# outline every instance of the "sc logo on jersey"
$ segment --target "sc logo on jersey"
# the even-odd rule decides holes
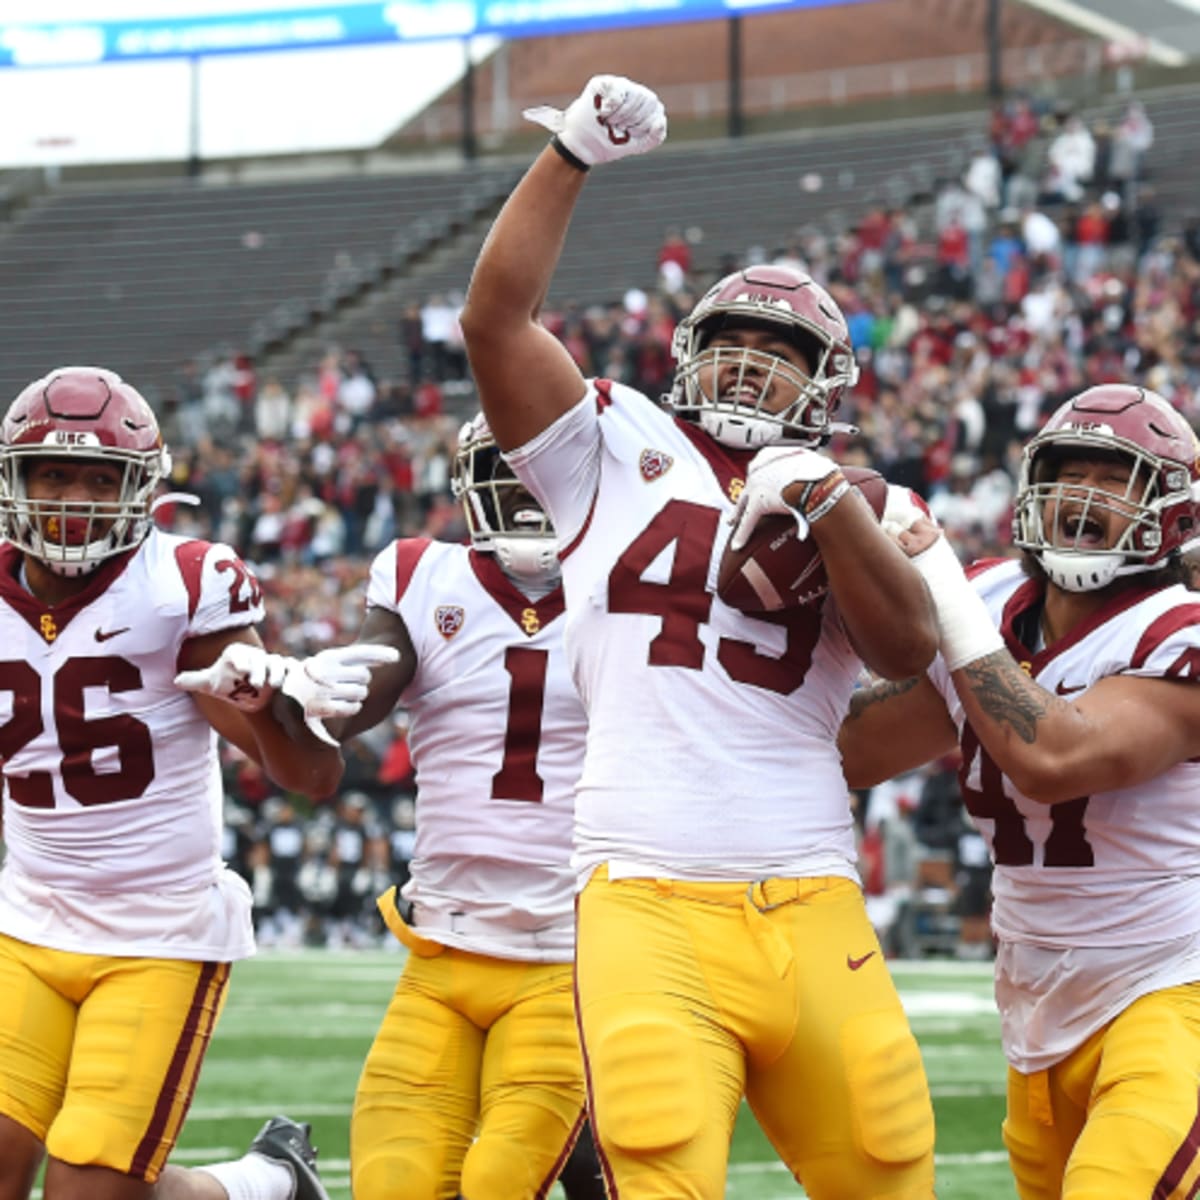
[[[434,615],[435,626],[442,637],[449,640],[459,632],[465,623],[465,611],[461,606],[453,605],[442,605],[436,607]]]

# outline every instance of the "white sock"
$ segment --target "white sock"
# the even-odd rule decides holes
[[[292,1200],[295,1189],[295,1182],[291,1168],[283,1163],[257,1153],[248,1153],[238,1160],[195,1168],[212,1175],[225,1190],[230,1200]]]

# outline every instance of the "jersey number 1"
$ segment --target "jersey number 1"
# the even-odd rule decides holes
[[[548,651],[526,647],[513,646],[506,649],[504,665],[512,679],[502,765],[493,778],[491,798],[538,803],[542,802],[544,784],[536,769],[541,735],[548,659]]]

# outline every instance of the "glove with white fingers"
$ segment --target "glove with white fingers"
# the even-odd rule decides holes
[[[835,462],[811,449],[778,445],[761,449],[750,462],[746,482],[734,511],[727,520],[734,526],[729,547],[736,552],[745,545],[761,518],[776,512],[795,518],[800,541],[808,536],[810,526],[828,513],[849,491],[850,485]]]
[[[234,642],[227,645],[219,656],[209,667],[181,672],[175,677],[174,684],[183,690],[210,695],[232,704],[243,711],[253,712],[262,708],[269,698],[270,690],[281,686],[288,672],[289,664],[295,661],[283,656],[267,652],[263,647],[246,642]]]
[[[322,651],[301,661],[292,660],[281,690],[303,707],[306,720],[321,720],[333,717],[351,717],[359,711],[368,694],[372,668],[399,661],[399,651],[393,647],[379,644],[358,643]]]
[[[647,152],[661,144],[666,139],[667,119],[662,102],[650,88],[622,76],[598,75],[592,78],[565,111],[543,105],[524,110],[523,117],[553,131],[552,143],[562,156],[582,171],[593,165]]]

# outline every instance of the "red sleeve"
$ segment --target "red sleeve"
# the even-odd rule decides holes
[[[1156,649],[1171,636],[1183,629],[1200,623],[1200,604],[1187,604],[1182,606],[1170,609],[1153,621],[1142,636],[1130,660],[1130,667],[1136,669],[1143,667]]]
[[[212,543],[196,539],[184,542],[175,548],[175,557],[188,596],[188,616],[190,620],[194,617],[198,607],[201,594],[203,563]]]
[[[404,595],[421,558],[431,544],[431,538],[412,538],[402,540],[397,543],[395,585],[395,601],[398,605]]]
[[[974,561],[963,570],[968,579],[973,580],[987,570],[1011,560],[1000,557],[991,557]]]

